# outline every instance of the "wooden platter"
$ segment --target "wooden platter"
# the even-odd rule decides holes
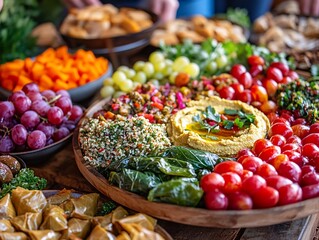
[[[79,123],[74,132],[73,139],[73,149],[77,166],[84,177],[99,191],[116,202],[135,211],[142,212],[160,219],[196,226],[208,227],[229,228],[256,227],[272,225],[294,220],[302,218],[315,213],[319,211],[319,197],[288,205],[265,209],[247,210],[240,211],[238,210],[222,210],[216,211],[200,208],[184,207],[176,205],[156,202],[150,202],[143,197],[111,185],[108,182],[99,172],[84,162],[82,153],[78,141],[79,133],[79,129],[84,119],[91,116],[105,104],[110,99],[105,99],[95,103],[86,111],[85,116]]]

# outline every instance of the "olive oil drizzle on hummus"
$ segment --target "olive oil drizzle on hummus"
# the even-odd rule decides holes
[[[219,140],[219,137],[226,138],[230,138],[237,135],[242,133],[242,130],[248,129],[250,125],[254,123],[255,119],[255,115],[246,113],[241,110],[231,109],[224,109],[223,113],[218,113],[213,107],[209,106],[204,111],[200,111],[200,113],[192,117],[193,122],[187,125],[186,128],[187,131],[192,131],[198,133],[200,137],[206,140],[210,141],[214,141]]]

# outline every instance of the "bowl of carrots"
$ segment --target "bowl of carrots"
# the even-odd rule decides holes
[[[0,65],[0,94],[2,98],[6,98],[11,95],[11,93],[22,89],[25,84],[32,82],[36,83],[39,87],[41,91],[46,90],[51,90],[55,91],[62,90],[67,90],[70,94],[73,102],[81,102],[86,100],[93,96],[103,85],[103,80],[112,75],[112,65],[105,57],[96,57],[93,52],[80,49],[71,54],[67,46],[63,46],[56,49],[49,48],[39,55],[33,58],[19,59]]]

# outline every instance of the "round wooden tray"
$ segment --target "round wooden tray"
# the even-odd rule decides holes
[[[99,191],[116,202],[133,210],[144,213],[162,219],[174,222],[197,226],[207,227],[230,228],[257,227],[277,224],[302,218],[315,213],[319,211],[319,198],[311,199],[288,205],[265,209],[249,210],[224,210],[216,211],[200,208],[184,207],[176,205],[149,201],[143,197],[111,185],[108,182],[100,173],[84,162],[82,153],[78,141],[79,133],[79,129],[84,119],[91,116],[95,112],[101,108],[109,99],[106,99],[101,101],[97,102],[87,109],[85,116],[79,123],[74,132],[73,139],[73,149],[77,166],[84,177]]]

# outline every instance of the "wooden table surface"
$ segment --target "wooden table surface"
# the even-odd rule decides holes
[[[208,239],[229,240],[243,240],[250,239],[267,240],[271,239],[282,240],[300,240],[319,239],[318,236],[317,228],[319,221],[319,213],[305,218],[289,222],[266,227],[234,229],[207,228],[201,227],[196,227],[180,224],[159,220],[159,224],[176,240],[204,240]],[[43,164],[31,166],[31,164],[27,163],[29,167],[33,169],[38,176],[46,178],[48,181],[48,189],[60,189],[64,188],[72,189],[83,192],[97,192],[97,190],[82,176],[75,163],[71,141],[65,148],[48,159],[44,159]]]

